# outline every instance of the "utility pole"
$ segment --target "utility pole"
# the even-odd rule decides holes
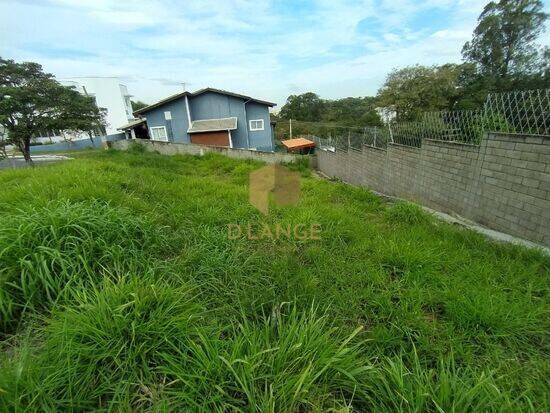
[[[292,139],[292,119],[290,119],[289,122],[289,129],[290,139]]]

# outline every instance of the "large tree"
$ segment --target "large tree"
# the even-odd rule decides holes
[[[452,109],[460,95],[457,85],[462,69],[461,65],[447,64],[442,66],[423,66],[417,65],[394,70],[388,75],[384,84],[378,92],[378,104],[382,107],[388,107],[395,111],[398,120],[413,120],[418,118],[422,112],[437,110]]]
[[[376,111],[376,99],[373,97],[348,97],[336,100],[326,100],[324,112],[322,117],[323,121],[334,122],[346,126],[381,126],[382,122],[380,117]]]
[[[289,95],[285,104],[281,109],[279,113],[279,116],[284,119],[290,119],[304,121],[320,121],[321,119],[324,108],[324,101],[316,94],[312,92],[308,92],[300,95]]]
[[[0,57],[0,123],[6,130],[9,141],[19,148],[27,162],[32,162],[30,154],[30,145],[31,139],[48,130],[68,130],[82,132],[90,132],[101,127],[103,123],[102,113],[96,105],[92,97],[82,95],[73,89],[60,85],[51,74],[43,72],[41,65],[30,62],[18,63],[12,60],[5,60]]]
[[[501,0],[497,2],[492,1],[486,5],[478,19],[478,24],[474,31],[472,40],[466,43],[463,48],[462,53],[465,60],[476,64],[482,75],[493,77],[501,89],[506,87],[506,83],[514,76],[531,74],[537,70],[537,55],[542,52],[538,50],[534,41],[545,28],[545,22],[548,16],[543,10],[543,3],[539,0]]]

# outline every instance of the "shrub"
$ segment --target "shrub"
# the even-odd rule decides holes
[[[28,311],[40,311],[65,298],[79,285],[87,285],[102,280],[102,273],[127,268],[143,260],[143,251],[148,251],[159,239],[158,232],[144,220],[121,208],[114,208],[105,203],[95,201],[75,203],[66,202],[51,202],[41,208],[26,208],[4,217],[0,222],[0,329],[7,331]]]

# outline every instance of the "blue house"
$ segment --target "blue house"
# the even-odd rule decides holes
[[[206,88],[193,92],[184,92],[176,94],[134,112],[138,119],[120,128],[128,137],[141,138],[178,143],[189,143],[266,151],[274,151],[273,132],[268,109],[276,105],[273,103],[230,92],[212,88]]]

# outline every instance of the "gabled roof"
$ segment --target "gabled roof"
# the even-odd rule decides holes
[[[235,130],[237,127],[237,117],[231,117],[229,118],[212,119],[202,120],[197,120],[193,121],[191,126],[188,130],[188,133],[207,132],[220,131]]]
[[[253,98],[249,96],[239,94],[219,89],[212,88],[208,87],[194,92],[181,92],[170,96],[146,107],[142,108],[138,110],[134,111],[134,115],[141,114],[170,102],[181,98],[185,96],[194,97],[205,93],[210,92],[226,95],[243,99],[266,105],[272,107],[277,105],[271,102],[261,100]]]

